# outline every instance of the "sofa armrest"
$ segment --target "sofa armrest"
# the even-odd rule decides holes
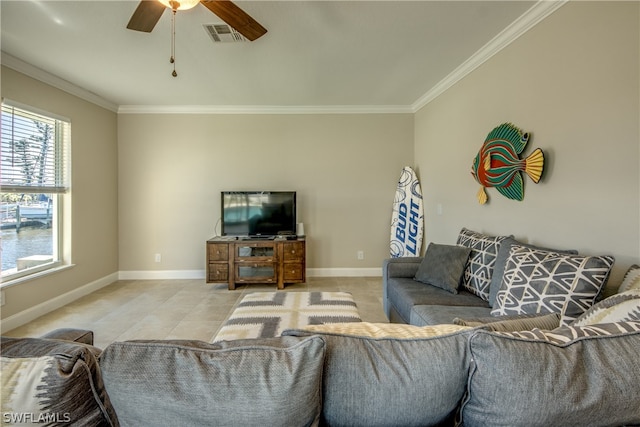
[[[89,330],[70,328],[61,328],[52,331],[40,337],[46,339],[52,339],[68,341],[91,345],[93,345],[94,337],[93,332]]]
[[[423,258],[421,257],[401,257],[397,258],[384,259],[382,268],[383,286],[383,308],[387,318],[390,318],[390,312],[388,300],[388,280],[394,278],[409,278],[413,279]]]
[[[395,258],[385,259],[383,263],[383,276],[385,279],[392,278],[412,278],[414,277],[423,258],[421,257],[402,257],[400,258]]]
[[[502,332],[524,331],[533,329],[552,330],[560,326],[560,315],[557,313],[549,314],[535,314],[513,315],[491,317],[487,317],[472,319],[464,319],[458,318],[454,319],[453,324],[460,325],[478,327],[482,326],[483,328],[491,331]]]

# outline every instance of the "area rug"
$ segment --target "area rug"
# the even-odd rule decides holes
[[[279,336],[285,329],[298,328],[308,325],[313,325],[331,323],[356,322],[362,321],[351,293],[345,292],[281,292],[257,292],[246,295],[229,317],[212,342],[228,340]]]

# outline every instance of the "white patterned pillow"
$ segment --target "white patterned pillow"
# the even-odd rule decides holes
[[[628,321],[636,321],[640,322],[640,288],[628,290],[628,291],[613,295],[597,303],[589,309],[573,322],[571,326],[583,326],[604,323],[610,323]]]
[[[0,341],[2,352],[0,359],[0,378],[3,416],[10,418],[7,424],[32,425],[117,426],[119,421],[103,383],[101,373],[96,355],[101,351],[93,346],[53,339],[19,338],[2,337]],[[0,424],[5,425],[6,417]]]
[[[483,299],[489,302],[490,292],[490,287],[493,271],[501,241],[514,236],[490,236],[463,228],[461,229],[456,244],[471,248],[471,253],[467,261],[462,279],[462,285],[466,290]]]
[[[513,245],[505,267],[501,287],[497,294],[495,307],[490,313],[495,316],[512,314],[561,313],[561,325],[569,324],[591,307],[600,293],[609,275],[614,259],[610,256],[587,256],[573,255],[535,249]]]
[[[564,344],[569,343],[583,337],[610,336],[635,332],[640,332],[640,322],[632,321],[627,322],[605,323],[595,325],[579,326],[573,324],[569,326],[562,326],[550,331],[546,330],[535,329],[527,331],[496,332],[503,335],[531,340],[540,340],[556,344]]]
[[[635,264],[628,269],[618,290],[618,294],[632,289],[640,289],[640,266]]]

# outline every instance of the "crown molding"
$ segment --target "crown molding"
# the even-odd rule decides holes
[[[551,0],[540,0],[481,48],[436,85],[416,101],[412,106],[413,112],[416,112],[432,101],[474,70],[510,44],[569,1],[570,0],[549,1]]]
[[[415,112],[411,106],[392,106],[356,105],[352,106],[348,105],[318,106],[260,106],[242,105],[238,106],[226,105],[166,105],[162,106],[154,105],[121,105],[118,109],[118,114],[389,114],[393,113],[400,114],[411,114]]]
[[[118,105],[70,82],[3,52],[1,54],[1,61],[3,65],[92,103],[119,114],[408,114],[415,113],[435,99],[481,65],[562,6],[570,0],[538,0],[533,6],[426,93],[410,105],[389,105],[385,106],[363,105],[296,106],[226,105]]]
[[[94,93],[80,87],[68,81],[54,75],[46,71],[27,63],[3,51],[1,54],[1,63],[5,66],[56,88],[89,102],[114,112],[117,112],[118,106]]]

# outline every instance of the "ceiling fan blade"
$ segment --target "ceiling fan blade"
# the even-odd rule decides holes
[[[229,0],[201,0],[201,3],[225,22],[232,27],[250,41],[254,41],[265,34],[267,30],[255,20],[245,12]]]
[[[128,29],[145,32],[151,32],[162,15],[166,8],[165,6],[156,0],[142,0],[134,12],[127,26]]]

